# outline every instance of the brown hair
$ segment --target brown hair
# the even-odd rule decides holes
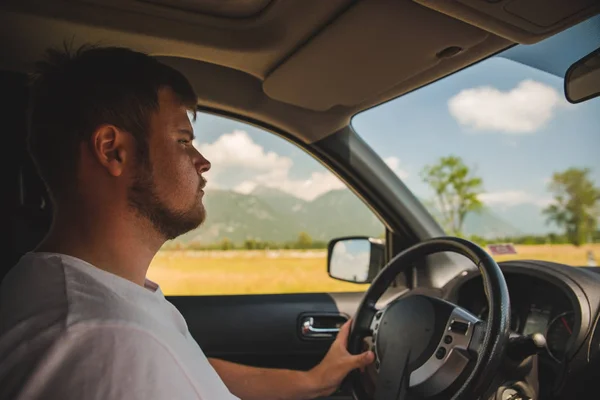
[[[138,161],[149,165],[148,136],[148,127],[151,114],[158,109],[158,91],[165,86],[171,88],[182,103],[194,113],[197,105],[197,97],[189,82],[181,73],[146,54],[119,47],[99,47],[87,45],[72,52],[66,45],[64,50],[49,49],[44,60],[37,63],[32,77],[28,145],[33,160],[53,199],[73,192],[81,143],[87,140],[97,127],[103,124],[111,124],[130,133],[136,140]]]

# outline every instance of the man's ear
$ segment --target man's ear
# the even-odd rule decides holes
[[[108,173],[113,176],[120,176],[123,172],[125,168],[125,163],[130,161],[128,156],[133,153],[129,148],[132,144],[128,134],[124,131],[112,125],[100,125],[92,135],[90,144],[93,155],[103,167],[105,167]]]

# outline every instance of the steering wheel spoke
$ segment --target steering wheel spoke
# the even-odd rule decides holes
[[[470,347],[481,322],[478,317],[459,307],[447,305],[452,308],[442,331],[437,338],[434,351],[424,363],[410,373],[409,388],[425,397],[429,397],[440,393],[445,390],[460,377],[476,354],[471,351]],[[437,299],[430,299],[434,301],[442,301]]]

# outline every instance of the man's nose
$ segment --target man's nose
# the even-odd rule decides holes
[[[196,150],[195,165],[197,172],[200,174],[204,173],[210,170],[211,166],[211,164],[201,153]]]

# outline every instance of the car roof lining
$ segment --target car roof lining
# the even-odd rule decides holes
[[[4,30],[0,46],[3,55],[0,68],[27,72],[46,48],[60,46],[66,39],[76,45],[86,42],[123,46],[146,52],[183,71],[199,94],[199,106],[221,110],[276,127],[307,143],[315,142],[348,125],[356,113],[421,87],[520,42],[533,43],[599,12],[598,5],[586,5],[589,0],[572,0],[573,7],[563,7],[564,19],[555,11],[543,20],[556,22],[548,27],[518,25],[509,14],[497,8],[473,18],[472,0],[461,0],[448,10],[447,4],[456,2],[396,0],[359,1],[345,0],[272,0],[269,4],[256,0],[253,14],[251,4],[243,4],[238,17],[226,17],[180,9],[183,0],[138,1],[134,0],[5,0],[0,7],[0,25]],[[461,46],[463,51],[452,57],[440,58],[435,55],[452,46]],[[195,0],[200,9],[211,7],[212,0]],[[514,9],[524,8],[523,4],[513,5],[517,0],[504,0]],[[538,3],[538,12],[545,12]]]

